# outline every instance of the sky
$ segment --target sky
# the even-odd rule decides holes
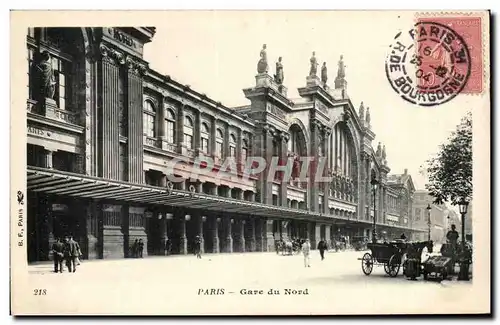
[[[400,98],[391,87],[385,74],[385,61],[389,47],[397,32],[411,30],[414,16],[412,12],[344,12],[326,11],[292,12],[270,11],[266,12],[194,11],[188,12],[163,12],[161,18],[153,19],[157,30],[152,42],[144,47],[144,57],[153,69],[182,83],[189,84],[191,88],[231,107],[250,104],[241,89],[254,87],[257,63],[262,45],[266,44],[271,76],[275,71],[275,63],[279,56],[283,57],[285,80],[289,98],[299,98],[297,89],[305,85],[310,66],[309,60],[313,51],[321,64],[326,61],[329,71],[329,83],[332,88],[339,58],[342,54],[346,67],[347,93],[357,110],[361,101],[370,108],[372,129],[377,136],[371,145],[376,148],[378,141],[386,145],[390,173],[401,174],[406,167],[411,175],[417,189],[423,189],[427,178],[419,172],[425,161],[438,152],[439,145],[443,143],[466,113],[479,103],[474,96],[460,94],[449,102],[438,106],[428,107],[415,106]]]

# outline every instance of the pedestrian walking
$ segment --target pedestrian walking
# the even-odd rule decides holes
[[[81,252],[79,244],[75,241],[74,241],[72,236],[70,235],[67,240],[65,250],[68,269],[69,272],[76,272],[76,258],[79,257],[80,252]]]
[[[144,243],[142,239],[139,239],[138,244],[138,250],[139,258],[143,258]]]
[[[201,247],[202,243],[201,238],[200,236],[196,236],[195,239],[195,253],[198,259],[201,259]]]
[[[326,243],[324,239],[321,239],[319,243],[318,244],[317,248],[319,251],[320,252],[321,260],[324,260],[324,256],[325,250],[329,249],[328,248]]]
[[[304,258],[304,266],[306,267],[310,267],[310,252],[311,246],[309,240],[310,239],[306,239],[304,243],[302,245],[302,250]]]
[[[61,273],[63,272],[64,252],[65,246],[63,242],[62,242],[60,238],[56,238],[56,242],[52,245],[52,249],[54,262],[54,272],[57,273]]]

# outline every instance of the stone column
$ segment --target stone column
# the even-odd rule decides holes
[[[196,215],[197,229],[197,235],[200,236],[201,242],[201,253],[203,253],[205,252],[204,245],[204,240],[203,221],[203,217],[202,215],[198,215],[197,217]]]
[[[184,114],[185,104],[182,104],[178,109],[176,125],[176,139],[178,151],[178,153],[182,154],[186,152],[183,150],[184,146]]]
[[[307,222],[306,225],[306,239],[309,239],[311,243],[311,247],[312,245],[313,237],[312,239],[313,231],[313,224],[311,222]]]
[[[225,236],[226,236],[225,241],[224,249],[226,253],[232,253],[233,251],[233,247],[232,228],[231,219],[230,217],[226,217],[222,220],[224,220]]]
[[[328,169],[330,165],[329,142],[331,132],[331,128],[325,128],[324,133],[324,140],[322,144],[324,156],[322,157],[325,159],[324,166],[322,173],[323,177],[329,177],[328,173]],[[329,215],[329,199],[330,193],[329,195],[330,183],[328,182],[323,182],[321,185],[324,194],[323,197],[323,203],[322,201],[323,208],[320,212]]]
[[[309,174],[309,203],[309,207],[310,211],[317,212],[319,208],[318,193],[318,184],[315,183],[316,173],[319,165],[318,162],[318,151],[317,149],[320,145],[320,129],[321,125],[320,122],[315,119],[311,119],[310,125],[311,129],[310,131],[311,135],[311,149],[310,156],[314,159],[311,163]]]
[[[321,225],[317,223],[315,223],[314,228],[314,245],[313,249],[316,249],[318,244],[321,239]]]
[[[273,230],[273,221],[272,219],[268,219],[267,221],[266,219],[266,237],[267,251],[270,252],[275,251],[275,244]]]
[[[179,217],[178,223],[179,227],[178,231],[179,235],[179,253],[182,254],[186,255],[187,253],[187,247],[186,226],[186,220],[185,213],[183,212],[178,215]]]
[[[217,196],[218,194],[218,186],[214,184],[211,188],[210,193],[212,195]]]
[[[136,67],[132,68],[130,66],[130,62],[129,61],[128,78],[128,86],[127,90],[128,98],[127,104],[128,118],[128,140],[127,144],[128,148],[128,181],[135,183],[144,183],[143,152],[143,90],[142,77]]]
[[[237,227],[237,238],[238,244],[237,242],[238,251],[240,252],[244,252],[246,251],[245,244],[246,246],[245,239],[245,231],[244,233],[245,225],[245,220],[239,220],[236,225]]]
[[[105,89],[99,97],[98,107],[100,107],[98,120],[102,122],[98,128],[99,149],[100,148],[98,155],[99,159],[99,165],[98,172],[101,177],[109,179],[120,179],[119,156],[120,110],[119,106],[120,98],[119,90],[120,76],[120,70],[119,65],[124,63],[124,59],[123,54],[102,44],[99,48],[102,56],[101,64],[98,65],[100,75],[99,82]],[[136,123],[140,123],[140,127],[142,131],[142,111]],[[139,104],[142,105],[142,97]],[[139,159],[142,163],[142,155]],[[141,133],[141,144],[143,135]],[[128,122],[134,123],[133,120]],[[142,91],[142,83],[141,85],[141,93]]]
[[[44,168],[53,169],[53,151],[49,150],[44,150],[42,157],[42,165]]]
[[[219,244],[218,228],[218,224],[217,217],[215,216],[209,218],[211,224],[212,236],[212,242],[213,246],[212,249],[212,253],[218,253],[220,252],[219,247],[220,242]]]
[[[266,164],[266,168],[260,173],[259,178],[258,184],[259,202],[267,204],[272,204],[272,181],[268,181],[269,166],[273,156],[273,143],[274,131],[272,127],[266,124],[260,124],[258,129],[256,131],[257,134],[254,142],[254,146],[253,151],[256,156],[264,157]]]
[[[242,139],[242,130],[239,128],[237,128],[237,133],[236,154],[235,161],[238,167],[239,163],[240,165],[241,159]]]
[[[263,222],[261,218],[256,218],[255,221],[255,245],[256,249],[254,250],[261,252],[266,251],[265,246],[263,234]]]
[[[211,130],[210,128],[211,135],[209,141],[210,139],[210,150],[213,158],[216,154],[216,137],[217,121],[215,117],[212,117],[211,122]]]
[[[96,259],[100,257],[99,246],[103,246],[98,244],[99,238],[102,242],[102,236],[100,239],[99,232],[99,210],[95,201],[91,201],[86,207],[86,214],[85,223],[87,239],[87,249],[88,259]]]
[[[325,241],[326,241],[329,248],[331,248],[331,227],[330,225],[326,225],[325,228]]]
[[[162,216],[160,220],[160,232],[161,240],[160,238],[161,246],[160,250],[162,253],[162,255],[167,255],[167,249],[166,251],[167,246],[168,236],[168,230],[167,215],[167,211],[162,211],[161,214]]]
[[[201,152],[200,146],[201,148],[201,118],[201,114],[199,110],[195,110],[194,133],[194,148],[197,155]]]
[[[253,217],[246,222],[247,226],[247,230],[248,237],[247,235],[247,240],[249,251],[254,252],[256,251],[256,221]]]
[[[288,146],[287,144],[289,140],[289,135],[286,133],[280,135],[280,146],[279,150],[280,160],[282,165],[286,165],[288,157]],[[283,180],[287,173],[283,171],[284,172],[280,172],[282,176],[280,188],[279,198],[280,200],[279,205],[286,207],[289,205],[287,200],[288,196],[287,189],[289,180],[285,181]]]
[[[195,185],[196,194],[197,193],[203,193],[203,182],[197,181]]]

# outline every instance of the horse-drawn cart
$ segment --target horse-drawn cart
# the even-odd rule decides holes
[[[372,253],[365,253],[361,259],[362,263],[362,270],[365,275],[369,275],[372,273],[374,265],[384,266],[384,270],[388,275],[395,278],[398,274],[401,266],[404,247],[404,243],[393,242],[391,243],[368,243],[367,248],[371,250]]]

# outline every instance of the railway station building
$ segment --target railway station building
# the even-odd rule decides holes
[[[249,104],[242,107],[230,107],[168,76],[152,70],[143,58],[143,48],[154,39],[155,27],[91,28],[29,28],[26,37],[27,168],[28,258],[30,262],[50,259],[50,248],[55,239],[70,234],[80,243],[85,259],[130,258],[132,242],[143,239],[146,255],[164,255],[168,239],[175,254],[186,254],[192,252],[195,235],[202,238],[204,251],[214,253],[273,251],[278,239],[309,238],[313,247],[323,238],[330,242],[341,236],[371,238],[374,216],[378,236],[386,238],[398,237],[403,233],[408,237],[419,230],[412,227],[412,197],[415,190],[410,174],[391,174],[384,144],[375,143],[369,108],[362,103],[355,107],[348,95],[347,80],[341,60],[332,85],[328,85],[315,76],[308,77],[298,89],[300,99],[287,98],[287,88],[265,71],[256,74],[255,83],[242,90]],[[243,177],[243,167],[248,157],[261,157],[268,161],[275,157],[293,160],[292,178],[284,180],[275,176],[270,182],[264,173]],[[312,177],[305,181],[297,173],[302,163],[301,157],[323,158],[326,163],[323,173],[331,178],[330,182],[315,183]],[[209,157],[215,162],[212,170],[192,178],[195,159],[201,155]],[[233,157],[237,164],[236,170],[220,170],[226,157]],[[375,192],[371,185],[374,177],[379,183]],[[183,181],[171,182],[171,175]]]

